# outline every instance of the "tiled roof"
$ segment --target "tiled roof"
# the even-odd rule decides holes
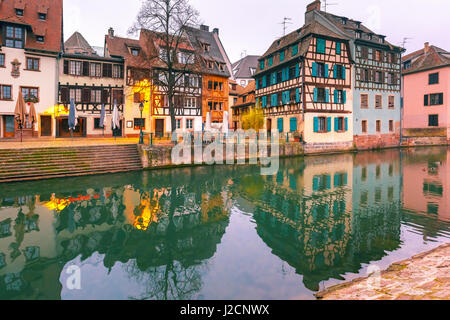
[[[238,108],[247,106],[252,105],[254,105],[256,101],[255,96],[256,85],[255,81],[251,81],[239,94],[238,99],[236,103],[233,107],[234,108]],[[244,97],[246,97],[246,101],[244,103]]]
[[[58,53],[62,51],[62,38],[63,0],[38,0],[34,1],[16,0],[2,0],[0,3],[0,22],[13,23],[21,24],[27,27],[30,32],[27,32],[27,36],[25,48],[43,51]],[[40,43],[36,41],[36,35],[45,36],[44,43]],[[47,20],[40,20],[37,13],[47,13]],[[24,13],[23,17],[16,16],[16,9],[23,9]],[[0,43],[2,42],[0,33]]]
[[[251,71],[252,68],[256,70],[257,69],[259,56],[253,55],[249,55],[232,64],[232,68],[234,76],[237,79],[248,79],[252,78],[253,75]]]
[[[403,57],[402,62],[411,61],[411,67],[407,69],[403,69],[403,74],[408,74],[427,70],[440,67],[446,66],[450,66],[450,53],[442,49],[435,46],[426,44],[426,48],[414,52]]]
[[[95,51],[90,45],[87,41],[79,32],[75,32],[64,44],[64,52],[66,53],[77,54],[95,54]]]
[[[125,59],[128,66],[136,68],[140,68],[147,69],[151,67],[148,55],[146,49],[147,45],[141,46],[141,41],[139,40],[119,37],[106,35],[105,38],[105,56],[112,57],[119,57]],[[135,48],[139,49],[139,54],[135,56],[131,54],[130,48]]]

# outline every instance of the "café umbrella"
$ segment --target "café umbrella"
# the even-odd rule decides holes
[[[34,123],[38,122],[37,121],[37,118],[36,111],[34,103],[30,103],[29,116],[29,120],[31,124],[32,130],[32,134],[34,137]]]
[[[102,104],[101,112],[100,117],[99,123],[99,127],[103,129],[103,137],[104,135],[104,131],[105,115],[106,113],[105,108],[105,104]]]
[[[21,130],[21,143],[23,140],[23,129],[26,117],[26,108],[24,99],[21,91],[19,91],[18,99],[16,105],[14,115],[15,113],[15,119],[18,124],[18,126]]]
[[[74,99],[72,98],[70,102],[69,112],[68,123],[69,130],[71,131],[71,135],[73,138],[73,132],[78,123],[77,117],[78,119],[77,112],[75,106]]]
[[[114,106],[112,116],[112,127],[113,131],[119,129],[120,125],[120,118],[116,100],[114,100]]]

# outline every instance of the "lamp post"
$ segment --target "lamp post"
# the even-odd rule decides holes
[[[140,114],[141,114],[140,121],[140,133],[139,144],[143,144],[144,142],[143,136],[142,123],[143,115],[144,105],[142,101],[139,106]]]

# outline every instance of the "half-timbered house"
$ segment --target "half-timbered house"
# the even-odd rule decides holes
[[[99,56],[79,32],[75,32],[64,44],[65,52],[60,62],[59,91],[59,104],[56,108],[56,137],[71,136],[68,126],[69,101],[74,100],[78,117],[78,124],[73,133],[74,136],[88,137],[107,136],[123,136],[122,126],[113,132],[112,127],[112,114],[115,102],[121,115],[124,110],[124,69],[123,58],[107,58]],[[105,105],[105,124],[101,127],[100,118],[102,105]]]
[[[353,144],[352,111],[353,107],[351,87],[352,75],[352,63],[349,42],[345,37],[340,36],[318,21],[308,19],[306,24],[301,28],[275,41],[264,55],[260,58],[257,72],[255,76],[256,82],[256,95],[264,110],[266,121],[266,127],[268,131],[277,130],[281,133],[297,133],[305,144],[305,152],[313,152],[321,150],[350,149]],[[314,3],[307,7],[307,15],[316,8]]]
[[[255,80],[250,81],[248,85],[239,92],[236,103],[231,107],[232,113],[232,121],[230,125],[233,130],[243,129],[242,122],[242,116],[249,112],[251,108],[255,108],[256,104],[255,95]]]

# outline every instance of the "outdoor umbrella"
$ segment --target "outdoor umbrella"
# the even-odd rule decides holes
[[[77,117],[78,119],[77,112],[75,106],[74,99],[72,98],[70,102],[69,115],[68,122],[69,130],[71,130],[71,134],[73,137],[73,132],[78,123]]]
[[[118,112],[117,102],[118,101],[114,100],[114,106],[112,116],[112,129],[115,130],[119,129],[120,123],[119,110]]]
[[[34,103],[30,103],[29,118],[30,124],[31,122],[32,132],[33,137],[34,135],[34,123],[38,122],[37,121],[37,117],[35,108]]]
[[[18,125],[21,130],[21,141],[22,143],[22,138],[23,128],[26,117],[26,111],[25,102],[21,91],[19,91],[18,99],[16,105],[15,112],[15,120],[17,121]]]
[[[223,116],[223,122],[222,133],[227,134],[228,134],[229,130],[229,115],[228,111],[224,111]]]
[[[104,129],[105,115],[106,111],[105,110],[105,104],[102,104],[102,106],[101,110],[99,126],[103,129],[103,137],[104,135]]]
[[[212,130],[211,123],[211,114],[212,113],[208,112],[206,118],[205,131],[210,131]]]

